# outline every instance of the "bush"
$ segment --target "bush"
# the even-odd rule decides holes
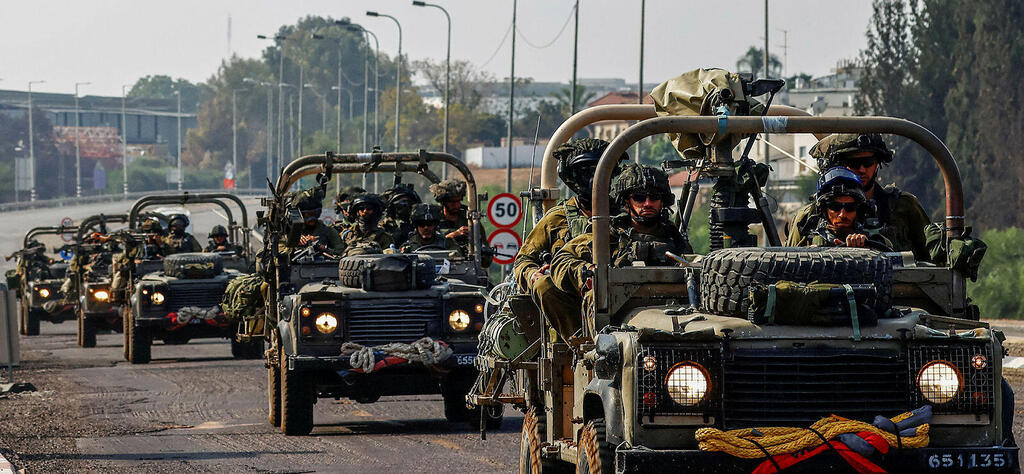
[[[979,280],[975,283],[968,282],[968,295],[980,308],[983,319],[1024,319],[1024,300],[1020,296],[1024,291],[1024,248],[1020,244],[1024,239],[1024,229],[1013,227],[1004,229],[986,231],[980,237],[989,247],[979,271]]]

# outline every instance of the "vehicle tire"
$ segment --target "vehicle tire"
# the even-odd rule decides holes
[[[130,321],[129,317],[130,311],[130,305],[125,304],[122,308],[121,312],[122,322],[123,346],[123,357],[126,361],[130,359],[130,345],[129,341],[130,331]]]
[[[244,360],[261,359],[264,354],[263,342],[261,338],[253,338],[246,342],[240,342],[235,339],[235,335],[231,339],[231,349],[232,355],[235,359]]]
[[[892,288],[893,274],[891,263],[880,253],[873,250],[841,247],[829,248],[808,247],[804,248],[770,248],[732,248],[713,251],[704,257],[700,276],[701,306],[704,311],[727,316],[746,318],[749,305],[749,288],[753,283],[770,284],[783,280],[804,283],[817,282],[824,283],[875,284],[876,298],[866,303],[880,315],[889,309]]]
[[[271,364],[268,359],[267,380],[268,410],[268,420],[273,427],[281,427],[281,377],[278,365]],[[283,355],[281,349],[280,344],[276,344],[272,349],[276,352],[278,361],[282,360]]]
[[[311,379],[300,371],[296,370],[289,371],[282,352],[279,367],[281,390],[281,401],[280,424],[281,431],[286,435],[293,436],[300,436],[309,434],[313,426],[313,407],[315,400],[314,388]]]
[[[81,348],[92,348],[96,346],[97,332],[95,324],[87,319],[85,314],[79,311],[78,317],[79,323],[79,335]]]
[[[28,336],[35,336],[40,334],[40,322],[41,318],[40,311],[33,311],[30,307],[26,307],[25,333],[24,334]]]
[[[471,427],[478,425],[479,418],[473,416],[475,410],[467,406],[464,393],[452,390],[450,390],[442,393],[444,408],[444,413],[446,420],[452,423],[470,423]],[[477,425],[473,425],[475,421]]]
[[[585,425],[581,433],[577,451],[578,455],[576,467],[576,474],[611,474],[615,473],[614,458],[614,446],[607,442],[604,419],[595,419]]]
[[[151,360],[151,350],[152,338],[149,332],[148,328],[135,326],[134,317],[132,314],[128,323],[129,327],[128,337],[129,355],[129,362],[133,364],[148,364]]]
[[[78,311],[76,311],[77,331],[77,343],[79,347],[84,347],[84,316]]]
[[[219,254],[211,253],[180,253],[167,256],[163,261],[163,270],[166,275],[178,278],[189,279],[211,278],[220,274],[223,272],[223,263],[222,258]]]
[[[28,323],[27,311],[27,307],[23,300],[19,304],[19,334],[23,335],[27,335]]]
[[[339,262],[339,284],[351,288],[359,288],[370,291],[404,291],[416,288],[419,289],[428,288],[436,278],[436,269],[433,263],[433,259],[427,256],[410,254],[396,255],[386,254],[368,254],[342,258]],[[365,276],[369,272],[371,276],[371,281],[365,281]],[[412,278],[413,268],[415,268],[416,282]]]

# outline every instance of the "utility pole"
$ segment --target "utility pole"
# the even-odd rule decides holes
[[[34,136],[33,117],[32,86],[34,84],[46,83],[43,79],[37,81],[29,81],[28,86],[28,113],[29,135],[29,146],[30,168],[31,184],[30,201],[35,201],[37,197],[36,188],[36,165],[34,153]]]
[[[770,64],[769,39],[769,0],[765,0],[764,17],[764,46],[763,63],[764,77],[766,78],[770,77],[769,64]],[[763,136],[764,142],[762,145],[764,163],[770,166],[771,163],[769,155],[770,151],[769,146],[769,137],[768,133],[764,133]],[[766,178],[765,189],[767,190],[768,183]]]
[[[644,51],[645,29],[645,12],[646,0],[641,0],[640,19],[639,63],[638,86],[638,93],[637,104],[643,104],[644,92]],[[635,155],[635,163],[641,163],[641,144],[643,140],[636,142]]]
[[[128,163],[128,157],[126,143],[127,128],[126,123],[126,91],[129,86],[127,85],[122,85],[122,108],[121,119],[122,157],[123,179],[123,191],[124,199],[127,200],[129,191],[128,180],[128,173],[127,169]]]
[[[575,115],[577,108],[577,75],[578,55],[579,21],[579,0],[576,0],[574,6],[574,27],[573,50],[572,72],[571,85],[570,111],[569,116]]]
[[[776,29],[783,34],[784,39],[782,45],[776,45],[783,49],[783,55],[784,53],[783,61],[782,76],[783,78],[787,77],[788,69],[788,30],[784,29]]]
[[[238,173],[237,158],[237,93],[248,89],[233,89],[232,92],[232,164],[236,177]],[[250,181],[251,179],[251,169],[250,171]]]
[[[75,143],[76,165],[76,197],[81,198],[81,177],[80,154],[80,120],[79,97],[79,86],[92,84],[89,82],[80,82],[75,84],[75,93],[74,97],[75,109]]]
[[[412,1],[413,5],[417,6],[432,7],[440,9],[445,15],[447,22],[447,36],[445,84],[444,100],[443,146],[442,151],[448,153],[449,135],[449,118],[450,96],[450,63],[451,41],[451,19],[449,13],[442,6],[421,1]],[[442,164],[442,179],[447,179],[447,165]]]
[[[397,152],[400,150],[400,116],[401,104],[402,54],[402,28],[400,22],[393,16],[372,11],[367,11],[366,14],[372,17],[383,17],[391,19],[396,25],[398,29],[398,54],[396,60],[396,85],[395,126],[394,151]]]
[[[517,5],[517,0],[513,0],[511,51],[510,67],[509,90],[508,120],[507,129],[507,144],[508,148],[506,182],[506,192],[511,192],[512,171],[513,157],[513,132],[514,110],[515,82],[515,52]]]
[[[177,97],[177,174],[177,188],[179,192],[183,190],[183,179],[181,157],[181,91],[176,89],[174,93]]]
[[[297,132],[297,156],[300,157],[303,155],[303,148],[302,144],[303,138],[302,128],[303,118],[303,104],[304,78],[304,67],[300,66],[300,72],[298,86],[298,114],[297,121],[298,119]]]

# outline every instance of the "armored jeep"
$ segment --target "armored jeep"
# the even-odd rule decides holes
[[[250,252],[246,250],[243,254],[227,253],[179,253],[160,258],[141,252],[135,261],[126,265],[127,294],[123,296],[122,316],[124,335],[124,356],[133,364],[150,363],[152,342],[161,338],[165,344],[178,345],[197,338],[230,338],[233,357],[250,359],[262,357],[262,340],[240,341],[236,339],[237,323],[227,320],[220,305],[225,289],[230,281],[250,270]],[[130,237],[139,248],[145,248],[146,235],[137,233],[143,217],[154,214],[148,209],[164,205],[186,205],[209,204],[217,206],[228,223],[230,242],[249,249],[249,229],[247,209],[236,195],[224,193],[153,195],[141,198],[133,204],[128,217]],[[241,212],[241,221],[236,221],[234,208]]]
[[[750,223],[775,228],[766,207],[757,203],[763,183],[739,180],[747,156],[733,159],[733,146],[743,137],[761,133],[881,133],[902,136],[925,148],[937,162],[946,189],[944,241],[960,235],[964,227],[963,195],[957,165],[945,146],[932,134],[912,121],[883,117],[813,117],[786,107],[770,107],[766,116],[739,116],[730,100],[742,100],[744,88],[731,95],[710,87],[718,96],[719,116],[656,116],[653,106],[596,106],[573,116],[560,127],[545,151],[541,188],[531,193],[550,205],[557,196],[555,166],[550,152],[586,125],[601,120],[640,120],[614,139],[601,158],[594,179],[594,268],[592,300],[587,298],[582,335],[565,342],[549,331],[544,317],[528,297],[511,295],[504,306],[517,323],[503,343],[518,350],[480,354],[481,360],[497,381],[514,380],[522,389],[518,397],[502,395],[500,382],[469,395],[474,401],[512,403],[526,410],[521,441],[520,472],[554,471],[575,463],[577,472],[755,472],[777,472],[789,461],[799,461],[800,472],[850,470],[840,444],[813,428],[841,422],[879,435],[861,467],[900,472],[1019,472],[1018,451],[1011,432],[1013,396],[1002,377],[1003,334],[988,327],[965,297],[965,276],[957,269],[915,260],[907,253],[845,248],[784,248],[773,230],[764,233],[768,247],[757,247]],[[717,180],[711,196],[711,253],[683,256],[684,266],[614,267],[611,263],[608,194],[616,158],[641,139],[660,132],[703,137],[704,153],[671,164]],[[773,287],[779,281],[823,282],[871,287],[875,298],[864,300],[850,292],[845,324],[831,326],[772,322],[750,317],[754,287]],[[781,432],[811,442],[789,458],[774,453]],[[899,421],[930,413],[929,425],[902,432]],[[783,320],[801,320],[802,314],[779,314],[762,307],[762,313]],[[879,318],[874,324],[857,320],[858,308],[863,319],[870,310]],[[684,227],[694,201],[682,199]]]
[[[301,157],[286,166],[275,188],[275,197],[264,202],[270,211],[259,220],[267,230],[264,254],[270,258],[260,261],[269,287],[265,332],[272,345],[268,355],[269,421],[288,435],[305,435],[313,429],[313,406],[320,397],[346,397],[362,403],[374,402],[382,396],[440,393],[444,397],[446,419],[466,422],[479,412],[465,403],[464,394],[477,375],[472,363],[476,355],[476,335],[481,326],[487,278],[481,264],[479,243],[479,202],[473,177],[466,165],[449,154],[421,152],[417,153],[327,154]],[[325,187],[333,175],[344,173],[394,172],[397,180],[403,173],[419,175],[434,183],[441,181],[428,166],[437,162],[459,170],[468,185],[469,214],[473,235],[466,254],[426,248],[411,254],[375,254],[340,257],[317,250],[315,245],[299,248],[297,230],[303,221],[288,203],[293,194],[286,192],[304,176],[317,175],[318,185]],[[487,411],[492,426],[501,423],[501,409]]]
[[[9,273],[9,277],[17,274],[17,285],[11,285],[17,289],[16,294],[20,301],[19,310],[20,331],[22,335],[38,335],[40,330],[40,321],[45,319],[57,324],[74,317],[73,307],[57,307],[52,314],[44,309],[42,305],[53,302],[55,304],[61,300],[61,288],[68,266],[67,261],[53,259],[45,254],[45,246],[29,246],[36,239],[46,235],[54,236],[72,234],[78,229],[74,226],[43,226],[30,229],[23,238],[23,249],[6,258],[18,258],[18,269]]]
[[[114,305],[111,300],[111,271],[114,255],[119,249],[117,241],[96,242],[89,237],[95,232],[105,235],[109,233],[111,224],[128,224],[128,214],[119,214],[111,215],[99,214],[85,218],[79,225],[72,248],[74,253],[74,264],[70,266],[68,272],[70,287],[66,299],[76,301],[75,309],[78,326],[77,333],[79,346],[88,348],[96,346],[96,336],[98,331],[111,331],[122,332],[123,326],[119,305]]]

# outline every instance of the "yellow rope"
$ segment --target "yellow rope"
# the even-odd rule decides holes
[[[695,437],[701,450],[724,452],[736,457],[748,459],[763,458],[766,450],[772,456],[792,453],[821,445],[822,441],[818,435],[806,428],[781,427],[758,428],[724,431],[714,428],[702,428],[696,431]],[[867,423],[832,415],[814,423],[810,428],[820,433],[825,439],[830,440],[842,434],[865,432],[871,432],[883,438],[892,446],[898,446],[897,436]],[[901,437],[900,441],[904,447],[915,448],[927,447],[929,440],[929,424],[922,424],[916,428],[914,435]],[[890,419],[895,423],[910,417],[913,413],[907,412]],[[763,452],[756,444],[764,448]]]

